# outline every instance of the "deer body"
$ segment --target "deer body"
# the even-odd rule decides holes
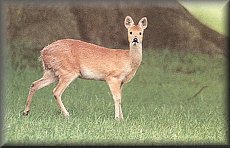
[[[139,66],[141,62],[141,54],[136,57],[132,57],[129,50],[110,49],[89,43],[78,40],[68,39],[60,40],[55,42],[44,48],[41,52],[41,56],[43,63],[43,67],[47,70],[52,69],[55,73],[55,75],[64,75],[65,73],[79,76],[79,78],[95,80],[101,80],[105,81],[111,77],[115,77],[123,83],[128,82],[133,76],[133,75]]]
[[[115,119],[123,119],[123,116],[121,108],[121,95],[122,85],[128,82],[132,79],[141,63],[142,59],[142,37],[143,31],[147,26],[147,19],[143,17],[140,21],[138,25],[134,25],[134,23],[131,17],[127,16],[125,20],[125,25],[128,30],[128,37],[130,45],[130,50],[112,49],[81,41],[80,40],[68,39],[59,40],[45,47],[41,52],[41,58],[43,65],[44,70],[44,74],[42,78],[32,83],[27,100],[26,107],[23,113],[24,115],[28,115],[30,108],[32,97],[37,90],[50,84],[58,80],[58,85],[54,88],[53,93],[58,104],[65,117],[69,115],[61,100],[61,96],[64,91],[67,87],[74,79],[79,78],[93,80],[99,80],[107,82],[112,93],[115,105]]]

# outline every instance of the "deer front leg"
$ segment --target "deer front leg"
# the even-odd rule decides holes
[[[107,80],[107,82],[109,86],[111,93],[112,93],[115,107],[115,118],[116,120],[120,120],[123,119],[123,115],[121,107],[121,85],[122,85],[120,80],[119,80],[115,78],[111,78]]]

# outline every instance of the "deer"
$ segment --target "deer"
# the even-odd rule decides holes
[[[66,109],[62,101],[61,97],[66,88],[69,86],[72,81],[78,78],[89,80],[93,80],[104,81],[108,84],[110,90],[113,98],[115,110],[115,119],[120,120],[124,119],[121,106],[121,97],[122,89],[123,85],[129,82],[134,76],[142,61],[142,49],[143,33],[147,26],[147,17],[142,17],[136,26],[133,20],[130,16],[125,16],[124,26],[128,29],[128,34],[129,50],[119,49],[114,49],[108,48],[94,44],[79,40],[73,39],[61,39],[54,42],[50,44],[43,48],[40,52],[40,58],[42,63],[43,69],[43,76],[39,79],[31,84],[26,102],[26,106],[24,112],[23,110],[23,115],[27,116],[29,114],[32,98],[36,91],[57,81],[57,84],[53,90],[53,94],[56,101],[64,117],[68,117],[69,113]]]

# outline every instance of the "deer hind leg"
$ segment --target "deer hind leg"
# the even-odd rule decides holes
[[[29,113],[32,100],[32,98],[36,91],[46,86],[47,86],[52,83],[56,81],[57,79],[57,78],[54,74],[54,72],[50,70],[46,70],[44,73],[43,77],[40,79],[32,83],[31,87],[30,87],[28,96],[27,98],[25,110],[24,109],[23,115],[28,115]]]
[[[74,76],[72,75],[62,75],[60,76],[59,77],[59,81],[56,87],[54,88],[53,93],[56,100],[58,104],[58,105],[60,108],[65,117],[69,116],[69,114],[64,105],[62,102],[61,97],[64,91],[67,87],[73,80],[79,76],[79,75]]]
[[[109,86],[111,93],[112,93],[115,107],[115,118],[116,120],[120,120],[123,119],[123,115],[121,107],[121,97],[122,85],[121,81],[115,78],[111,78],[107,80],[107,82]]]

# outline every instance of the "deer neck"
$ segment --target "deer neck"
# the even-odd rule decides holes
[[[131,64],[133,68],[138,68],[141,63],[142,59],[142,44],[138,44],[135,46],[131,44],[133,43],[130,43],[130,49],[129,54],[131,62]]]

